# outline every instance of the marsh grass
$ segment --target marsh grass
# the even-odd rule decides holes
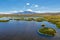
[[[40,22],[44,21],[40,18],[36,18],[35,21]]]
[[[27,18],[26,21],[33,21],[35,19],[33,18]]]
[[[0,20],[0,22],[8,22],[10,20]]]
[[[60,28],[60,16],[45,16],[44,18],[49,22],[54,23],[52,24],[56,24],[56,27],[59,28]]]
[[[56,31],[54,30],[56,29],[50,28],[44,27],[46,28],[42,28],[38,30],[40,32],[38,33],[44,34],[50,36],[55,36]]]
[[[41,22],[45,20],[46,19],[40,18],[34,18],[30,17],[24,18],[25,17],[22,17],[18,18],[10,18],[10,20],[14,20],[12,19],[16,20],[20,21],[18,20],[29,21],[34,21]]]

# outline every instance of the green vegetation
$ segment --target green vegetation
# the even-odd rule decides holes
[[[40,22],[44,21],[40,18],[36,18],[35,21]]]
[[[11,18],[8,20],[17,20],[17,21],[21,19],[17,18]]]
[[[56,22],[57,29],[58,28],[60,28],[60,22]]]
[[[21,19],[13,19],[19,21]]]
[[[35,19],[32,18],[27,18],[26,21],[31,21]]]
[[[8,22],[10,20],[0,20],[0,22]]]
[[[8,20],[15,20],[19,21],[20,20],[24,20],[24,17],[12,17]]]
[[[56,27],[59,28],[60,28],[60,16],[45,16],[44,18],[49,22],[54,23],[52,24],[56,24]]]
[[[56,28],[60,28],[60,24],[56,25],[58,27]]]
[[[24,20],[24,17],[21,17],[20,20]]]
[[[55,36],[56,31],[52,28],[48,28],[44,27],[46,28],[42,28],[37,31],[41,34],[44,34],[50,36]]]
[[[44,28],[45,28],[45,25],[44,24],[40,25]]]
[[[42,18],[38,18],[28,17],[26,18],[22,17],[12,17],[8,20],[19,20],[30,21],[35,21],[40,22],[46,20]]]

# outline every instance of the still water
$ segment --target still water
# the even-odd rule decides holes
[[[56,25],[46,21],[41,22],[29,21],[21,21],[11,20],[8,22],[0,22],[0,40],[60,40],[60,29],[58,29],[57,30]],[[45,24],[47,28],[48,27],[51,27],[55,29],[57,31],[56,36],[50,38],[43,36],[39,35],[37,32],[40,27],[41,29],[41,24]]]

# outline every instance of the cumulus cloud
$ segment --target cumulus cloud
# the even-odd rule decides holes
[[[49,8],[49,7],[44,7],[44,6],[41,6],[39,7],[39,5],[35,5],[34,7],[31,8],[28,8],[28,9],[27,8],[23,10],[12,10],[12,11],[7,11],[7,12],[0,12],[0,14],[12,14],[12,13],[24,12],[24,10],[26,11],[36,12],[36,13],[57,13],[60,12],[60,8]],[[28,5],[31,5],[28,3]],[[34,8],[37,7],[37,8]],[[39,8],[37,9],[37,8]],[[35,10],[36,9],[36,10]]]
[[[12,13],[4,12],[0,12],[0,14],[10,14]]]
[[[35,5],[35,7],[38,7],[38,5]]]
[[[23,10],[19,10],[19,12],[23,12]]]
[[[12,13],[23,12],[23,10],[16,10],[12,11],[8,11],[8,13]]]
[[[30,3],[26,3],[26,5],[30,5]]]
[[[25,11],[32,11],[32,9],[28,9]]]
[[[8,13],[17,13],[19,11],[8,11]]]
[[[20,12],[18,11],[9,11],[5,12],[0,12],[0,14],[10,14]]]
[[[60,12],[60,11],[47,11],[45,12],[52,13],[56,13]]]

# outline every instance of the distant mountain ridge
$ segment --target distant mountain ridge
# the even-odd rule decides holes
[[[22,12],[12,13],[15,14],[35,14],[35,12],[28,11],[24,11]]]
[[[23,11],[21,12],[10,13],[12,14],[51,14],[56,15],[60,14],[60,12],[41,12],[39,13],[39,12],[27,11]]]

